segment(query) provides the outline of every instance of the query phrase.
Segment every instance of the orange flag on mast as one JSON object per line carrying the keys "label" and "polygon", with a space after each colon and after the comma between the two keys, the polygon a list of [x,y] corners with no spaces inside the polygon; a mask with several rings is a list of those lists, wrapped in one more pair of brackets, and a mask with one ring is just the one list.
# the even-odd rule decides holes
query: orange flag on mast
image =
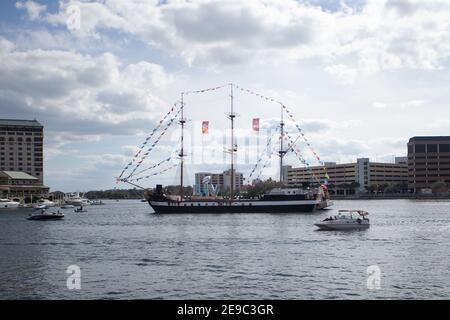
{"label": "orange flag on mast", "polygon": [[208,134],[209,126],[209,121],[203,121],[202,124],[202,134]]}
{"label": "orange flag on mast", "polygon": [[259,123],[260,119],[258,118],[254,118],[253,121],[252,125],[253,129],[253,131],[259,132]]}

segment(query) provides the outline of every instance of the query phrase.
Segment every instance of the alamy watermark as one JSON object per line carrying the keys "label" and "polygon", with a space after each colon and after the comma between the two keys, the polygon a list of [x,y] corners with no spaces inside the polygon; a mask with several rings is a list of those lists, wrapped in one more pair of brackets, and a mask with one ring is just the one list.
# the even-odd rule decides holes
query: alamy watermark
{"label": "alamy watermark", "polygon": [[80,30],[81,28],[81,10],[79,6],[75,5],[69,5],[66,10],[67,17],[66,24],[68,30],[73,31]]}
{"label": "alamy watermark", "polygon": [[381,270],[379,266],[375,265],[370,265],[372,266],[367,267],[366,273],[368,274],[366,285],[367,283],[367,289],[372,290],[377,290],[381,289]]}
{"label": "alamy watermark", "polygon": [[81,288],[81,269],[79,266],[75,265],[71,265],[67,268],[66,273],[71,275],[67,278],[66,285],[69,290],[80,290]]}

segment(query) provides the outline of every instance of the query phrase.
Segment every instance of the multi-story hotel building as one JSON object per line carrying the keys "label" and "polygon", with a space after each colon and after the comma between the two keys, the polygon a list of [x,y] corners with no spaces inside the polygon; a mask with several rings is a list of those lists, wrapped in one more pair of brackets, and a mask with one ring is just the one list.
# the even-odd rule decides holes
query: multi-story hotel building
{"label": "multi-story hotel building", "polygon": [[[218,186],[222,192],[223,191],[230,189],[231,185],[231,169],[227,170],[222,173],[215,173],[201,172],[195,174],[195,184],[194,193],[198,195],[204,193],[205,187],[203,180],[206,176],[211,176],[211,182],[214,186]],[[235,181],[233,187],[235,191],[241,190],[243,185],[243,174],[235,171],[234,178]]]}
{"label": "multi-story hotel building", "polygon": [[404,158],[396,158],[396,163],[390,163],[372,162],[367,158],[359,158],[356,163],[351,163],[337,164],[333,162],[325,163],[325,166],[313,166],[308,168],[304,167],[298,168],[287,167],[286,173],[285,184],[292,187],[297,186],[324,181],[327,175],[329,176],[328,182],[338,187],[341,185],[349,185],[358,183],[360,192],[372,185],[382,185],[386,184],[390,185],[400,183],[407,183],[408,179],[408,169]]}
{"label": "multi-story hotel building", "polygon": [[408,187],[418,193],[427,189],[431,189],[436,182],[444,182],[450,185],[450,136],[423,136],[419,137],[412,137],[408,143]]}
{"label": "multi-story hotel building", "polygon": [[43,174],[43,127],[37,120],[22,120],[0,119],[0,171],[7,171],[23,172],[37,178],[42,185],[44,179]]}

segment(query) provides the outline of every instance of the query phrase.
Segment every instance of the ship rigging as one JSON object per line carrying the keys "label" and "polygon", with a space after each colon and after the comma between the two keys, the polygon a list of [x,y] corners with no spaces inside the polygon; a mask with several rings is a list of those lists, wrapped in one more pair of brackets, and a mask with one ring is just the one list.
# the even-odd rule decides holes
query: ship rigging
{"label": "ship rigging", "polygon": [[[256,199],[244,199],[235,197],[235,157],[238,150],[234,135],[235,125],[235,120],[238,114],[234,112],[234,89],[253,95],[261,99],[278,104],[280,108],[279,137],[279,175],[280,186],[283,186],[283,159],[288,152],[293,152],[303,165],[310,166],[296,145],[299,139],[303,140],[319,163],[323,166],[326,178],[328,176],[323,162],[315,151],[291,112],[286,105],[281,102],[231,83],[220,86],[199,90],[182,92],[179,102],[175,103],[149,135],[131,160],[122,171],[116,181],[126,183],[146,190],[145,196],[150,205],[156,213],[244,213],[248,212],[257,213],[311,212],[330,206],[326,185],[327,181],[321,182],[319,178],[312,174],[319,186],[313,189],[293,188],[276,188]],[[201,94],[211,91],[225,89],[229,87],[230,111],[227,116],[230,121],[230,132],[231,138],[229,151],[230,157],[230,168],[231,180],[229,197],[225,198],[216,195],[204,197],[184,195],[185,156],[184,133],[186,123],[185,112],[185,96],[195,94]],[[144,169],[138,170],[177,118],[180,126],[180,149],[177,155],[179,160],[180,174],[179,195],[165,195],[160,184],[151,192],[138,184],[139,181],[160,175],[175,168],[178,164],[171,164],[172,157],[167,158]],[[300,133],[294,141],[285,128],[285,113]],[[248,183],[262,161],[262,156],[260,156],[248,178]],[[262,167],[261,172],[266,167],[271,157],[271,152],[266,162]],[[141,174],[156,169],[160,170],[144,176]],[[267,148],[273,137],[269,137]],[[286,139],[287,148],[283,147]]]}

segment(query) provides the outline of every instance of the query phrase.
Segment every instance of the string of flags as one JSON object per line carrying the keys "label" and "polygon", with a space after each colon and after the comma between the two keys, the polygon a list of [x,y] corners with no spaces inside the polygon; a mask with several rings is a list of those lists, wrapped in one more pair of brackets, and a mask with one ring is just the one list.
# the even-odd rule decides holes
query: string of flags
{"label": "string of flags", "polygon": [[315,150],[311,144],[291,112],[283,102],[277,100],[258,93],[248,89],[242,87],[237,85],[234,85],[235,87],[243,92],[245,92],[258,97],[264,100],[272,102],[277,103],[281,106],[295,126],[299,132],[303,140],[319,163],[324,169],[326,178],[328,174],[326,170],[325,164]]}
{"label": "string of flags", "polygon": [[292,150],[302,164],[304,164],[309,171],[313,177],[317,182],[320,182],[320,180],[314,173],[310,167],[312,167],[311,166],[302,155],[301,152],[300,148],[295,146],[295,144],[288,132],[285,132],[284,135],[284,139],[287,140],[288,144],[288,150]]}
{"label": "string of flags", "polygon": [[[249,182],[250,182],[251,177],[252,177],[262,160],[264,155],[266,154],[270,147],[273,136],[274,135],[270,136],[266,145],[265,148],[262,153],[259,157],[249,176],[245,180]],[[268,156],[271,157],[271,154]]]}
{"label": "string of flags", "polygon": [[228,86],[232,84],[225,84],[220,86],[214,87],[212,87],[204,89],[191,91],[182,92],[182,95],[196,94],[203,93],[207,92],[212,91],[218,90]]}
{"label": "string of flags", "polygon": [[147,168],[142,170],[135,174],[135,176],[137,176],[145,172],[156,168],[167,162],[171,161],[172,159],[172,157],[170,157],[168,158],[163,160],[158,163]]}
{"label": "string of flags", "polygon": [[261,168],[256,178],[254,179],[256,180],[260,179],[261,176],[264,170],[269,164],[271,160],[272,156],[274,153],[275,152],[271,152],[269,155],[269,156],[264,164]]}
{"label": "string of flags", "polygon": [[238,85],[234,85],[236,88],[243,92],[245,92],[260,98],[264,100],[276,103],[280,105],[286,112],[290,119],[294,124],[301,135],[303,139],[315,157],[319,162],[322,165],[324,165],[323,161],[322,161],[317,153],[314,149],[301,128],[290,111],[284,103],[275,99],[266,96],[258,93],[254,91],[244,88]]}
{"label": "string of flags", "polygon": [[174,165],[168,167],[162,170],[146,176],[141,177],[128,180],[124,180],[126,181],[133,182],[137,182],[143,179],[147,179],[153,176],[161,175],[162,174],[178,166],[178,164],[174,164]]}
{"label": "string of flags", "polygon": [[174,112],[178,103],[177,101],[172,107],[163,117],[158,123],[157,125],[152,131],[146,138],[139,149],[135,154],[132,159],[124,168],[117,179],[118,180],[120,181],[123,175],[128,168],[132,166],[132,165],[136,160],[139,156],[144,148],[147,144],[152,138],[153,136],[159,129],[170,114]]}
{"label": "string of flags", "polygon": [[159,142],[171,126],[175,120],[179,115],[181,111],[181,107],[174,116],[169,120],[164,128],[156,139],[143,155],[141,159],[139,160],[134,168],[131,172],[125,179],[126,180],[133,176],[135,172],[140,166],[154,148]]}
{"label": "string of flags", "polygon": [[[181,102],[177,102],[172,107],[163,117],[142,144],[131,160],[122,171],[116,181],[117,182],[137,181],[161,174],[177,166],[178,165],[174,165],[155,173],[141,177],[129,179],[149,170],[157,168],[163,164],[170,161],[171,157],[140,171],[135,173],[150,153],[157,145],[179,115],[181,111],[181,106],[177,107]],[[233,87],[242,92],[250,94],[264,100],[279,104],[293,123],[300,134],[300,136],[316,159],[324,169],[325,173],[325,183],[328,183],[329,177],[325,165],[311,144],[300,126],[287,106],[280,101],[258,93],[235,84],[229,83],[223,85],[199,90],[181,92],[181,95],[199,94],[218,90],[229,86]],[[310,165],[302,156],[299,148],[294,148],[295,144],[286,132],[283,138],[285,139],[289,138],[289,147],[297,156],[302,163],[309,169]],[[256,170],[261,163],[264,155],[267,151],[272,141],[272,135],[269,139],[265,150],[258,160],[255,166],[247,179],[248,181],[255,174]],[[260,127],[260,119],[255,117],[252,121],[252,130],[259,133]],[[202,121],[202,134],[209,134],[209,121]],[[272,151],[262,167],[258,177],[258,179],[269,163],[273,153]],[[164,125],[164,127],[154,142],[146,149],[147,146],[155,135]],[[134,167],[130,174],[123,178],[125,174],[134,164]],[[172,118],[167,122],[168,117]],[[316,180],[318,180],[316,176],[313,175]]]}

